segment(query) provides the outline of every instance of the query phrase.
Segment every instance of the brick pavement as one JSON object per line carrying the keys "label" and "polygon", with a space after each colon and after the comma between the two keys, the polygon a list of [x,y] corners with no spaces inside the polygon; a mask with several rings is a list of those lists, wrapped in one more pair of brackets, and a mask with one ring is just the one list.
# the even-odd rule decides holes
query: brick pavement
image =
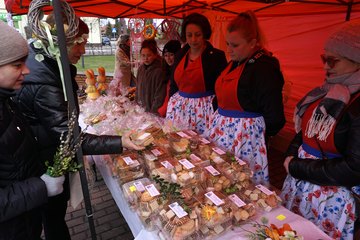
{"label": "brick pavement", "polygon": [[[98,240],[129,240],[134,238],[126,222],[120,212],[117,206],[103,180],[101,179],[96,182],[90,193],[94,216],[93,216]],[[73,240],[91,240],[90,232],[87,220],[85,216],[84,203],[82,203],[76,210],[69,206],[66,218],[72,239]],[[269,154],[269,163],[270,181],[272,185],[281,190],[282,184],[286,174],[282,165],[283,161],[283,153],[274,149],[270,149]]]}

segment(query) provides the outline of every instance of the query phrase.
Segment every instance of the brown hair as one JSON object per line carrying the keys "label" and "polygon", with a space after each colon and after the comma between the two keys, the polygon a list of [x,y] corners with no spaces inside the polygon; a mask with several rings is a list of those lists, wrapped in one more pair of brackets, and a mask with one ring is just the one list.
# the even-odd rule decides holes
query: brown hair
{"label": "brown hair", "polygon": [[254,12],[249,10],[241,13],[229,23],[227,27],[227,31],[230,33],[236,31],[238,31],[243,34],[243,37],[249,42],[253,39],[257,39],[257,45],[261,48],[265,47],[266,43],[266,40],[264,35],[259,25],[258,21]]}
{"label": "brown hair", "polygon": [[157,55],[158,55],[158,50],[156,41],[153,39],[147,39],[142,42],[140,51],[140,53],[143,48],[147,48],[152,52]]}
{"label": "brown hair", "polygon": [[208,20],[204,15],[197,13],[193,13],[184,18],[181,28],[181,39],[184,43],[186,40],[186,28],[188,24],[193,24],[199,26],[201,29],[204,39],[209,40],[211,36],[212,32],[210,24]]}

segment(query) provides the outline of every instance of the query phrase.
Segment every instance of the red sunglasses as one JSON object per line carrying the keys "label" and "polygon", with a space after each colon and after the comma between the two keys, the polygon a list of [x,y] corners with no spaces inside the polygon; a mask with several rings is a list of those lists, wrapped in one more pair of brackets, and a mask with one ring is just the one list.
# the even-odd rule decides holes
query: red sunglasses
{"label": "red sunglasses", "polygon": [[324,64],[326,63],[330,68],[334,68],[336,64],[341,60],[337,58],[332,56],[326,56],[325,54],[321,54],[320,56],[323,63]]}

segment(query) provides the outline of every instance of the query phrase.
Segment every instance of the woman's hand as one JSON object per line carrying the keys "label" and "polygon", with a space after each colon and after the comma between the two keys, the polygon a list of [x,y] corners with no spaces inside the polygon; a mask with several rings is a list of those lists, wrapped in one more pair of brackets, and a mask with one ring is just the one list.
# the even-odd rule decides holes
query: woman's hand
{"label": "woman's hand", "polygon": [[142,146],[140,146],[133,143],[130,138],[131,132],[132,131],[129,131],[125,133],[122,136],[122,146],[128,149],[138,150],[142,150],[145,148]]}
{"label": "woman's hand", "polygon": [[287,173],[289,174],[289,165],[290,161],[294,158],[293,156],[289,156],[285,158],[284,164],[283,164],[285,168]]}

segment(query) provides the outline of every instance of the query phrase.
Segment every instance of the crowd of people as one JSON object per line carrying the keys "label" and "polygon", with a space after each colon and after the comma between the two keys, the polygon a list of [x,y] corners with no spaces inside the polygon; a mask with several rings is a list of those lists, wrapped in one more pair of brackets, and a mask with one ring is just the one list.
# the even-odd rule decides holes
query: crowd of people
{"label": "crowd of people", "polygon": [[[178,123],[183,127],[196,131],[248,163],[254,173],[254,180],[260,183],[269,182],[269,176],[267,152],[269,138],[275,135],[283,128],[285,121],[282,93],[284,81],[279,61],[266,46],[265,38],[254,12],[247,11],[241,13],[228,24],[225,37],[230,61],[226,59],[225,52],[212,46],[209,41],[212,31],[208,20],[203,14],[193,13],[184,18],[181,28],[181,40],[172,40],[166,43],[160,56],[155,39],[147,39],[142,42],[140,51],[141,63],[136,78],[131,71],[130,40],[129,34],[120,36],[116,53],[114,79],[116,88],[136,87],[135,101],[147,111]],[[18,32],[0,21],[0,127],[2,131],[0,138],[2,145],[0,152],[0,239],[39,239],[43,228],[46,240],[71,239],[64,219],[69,198],[69,180],[67,175],[55,178],[46,174],[45,162],[52,159],[60,143],[60,134],[68,132],[69,107],[64,97],[60,73],[56,59],[38,46],[36,38],[28,44]],[[327,41],[321,56],[326,74],[323,85],[312,90],[301,99],[295,110],[294,119],[296,134],[287,151],[284,166],[288,174],[282,189],[282,197],[285,207],[313,222],[334,239],[353,239],[359,223],[358,219],[360,186],[360,142],[357,124],[360,120],[360,21],[351,21],[345,27],[332,34]],[[143,148],[134,144],[127,133],[120,137],[85,134],[82,149],[85,155],[121,153],[124,148],[139,150]],[[78,87],[75,78],[77,71],[75,65],[85,52],[89,29],[82,20],[78,19],[77,35],[66,42],[74,96]],[[51,13],[45,21],[51,26],[55,26],[54,17]],[[321,224],[325,218],[329,225]],[[50,42],[41,42],[47,47]]]}

